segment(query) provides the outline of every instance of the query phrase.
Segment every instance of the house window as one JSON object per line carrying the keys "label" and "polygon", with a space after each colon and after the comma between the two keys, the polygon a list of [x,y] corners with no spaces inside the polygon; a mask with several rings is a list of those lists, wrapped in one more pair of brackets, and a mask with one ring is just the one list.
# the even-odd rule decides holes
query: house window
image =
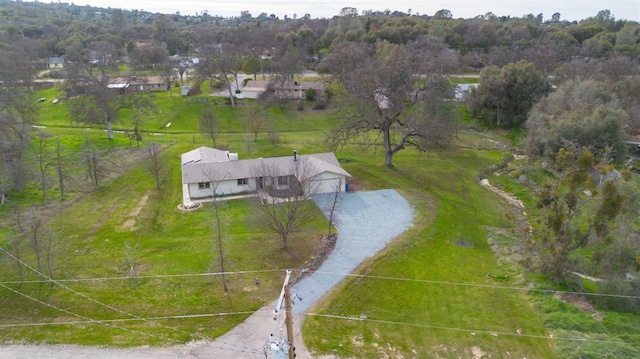
{"label": "house window", "polygon": [[289,183],[289,177],[287,176],[279,176],[278,179],[278,186],[287,186]]}
{"label": "house window", "polygon": [[198,184],[200,190],[210,189],[210,182],[202,182]]}
{"label": "house window", "polygon": [[242,179],[237,179],[237,185],[241,186],[242,185],[247,185],[248,183],[248,179],[246,178],[240,178]]}

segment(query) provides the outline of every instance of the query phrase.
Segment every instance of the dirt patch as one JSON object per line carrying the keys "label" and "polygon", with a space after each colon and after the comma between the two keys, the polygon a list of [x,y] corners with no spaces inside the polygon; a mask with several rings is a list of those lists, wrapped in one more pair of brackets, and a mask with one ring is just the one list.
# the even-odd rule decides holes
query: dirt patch
{"label": "dirt patch", "polygon": [[498,194],[506,200],[511,205],[517,208],[524,209],[524,204],[518,199],[516,197],[509,194],[495,187],[490,184],[488,179],[482,179],[479,184],[487,188],[493,192]]}
{"label": "dirt patch", "polygon": [[122,226],[123,229],[130,230],[134,230],[135,220],[133,219],[127,219]]}
{"label": "dirt patch", "polygon": [[595,312],[595,308],[593,304],[592,304],[582,296],[572,294],[556,292],[555,291],[554,296],[564,302],[571,304],[581,311],[587,313]]}
{"label": "dirt patch", "polygon": [[471,347],[471,352],[473,356],[474,359],[480,359],[487,355],[487,353],[483,351],[480,347],[476,346],[472,346],[474,347]]}
{"label": "dirt patch", "polygon": [[314,257],[312,257],[312,260],[305,269],[303,269],[298,277],[293,279],[291,282],[292,286],[294,284],[303,278],[311,274],[320,267],[321,264],[325,261],[328,256],[333,250],[336,244],[337,239],[337,235],[334,233],[327,236],[324,236],[320,239],[321,243]]}
{"label": "dirt patch", "polygon": [[146,193],[145,194],[141,199],[138,204],[131,212],[128,217],[134,217],[128,219],[123,223],[122,228],[126,230],[135,230],[135,223],[136,223],[135,219],[146,205],[149,195],[150,194]]}
{"label": "dirt patch", "polygon": [[147,200],[148,200],[149,194],[147,193],[143,196],[138,204],[138,205],[130,214],[131,217],[135,217],[139,215],[139,214],[146,204]]}

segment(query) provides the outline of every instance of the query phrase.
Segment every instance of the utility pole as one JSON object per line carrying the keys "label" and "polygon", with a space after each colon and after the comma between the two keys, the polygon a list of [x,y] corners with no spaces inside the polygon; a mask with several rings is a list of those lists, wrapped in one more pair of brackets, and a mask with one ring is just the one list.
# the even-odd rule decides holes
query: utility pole
{"label": "utility pole", "polygon": [[294,349],[295,351],[294,344],[294,336],[292,318],[292,306],[290,288],[289,283],[284,286],[285,290],[285,300],[286,318],[285,318],[287,329],[287,337],[289,344],[288,353],[289,351],[289,359],[295,358]]}
{"label": "utility pole", "polygon": [[269,338],[269,347],[271,351],[273,359],[293,359],[296,357],[295,350],[293,343],[294,336],[292,318],[292,305],[290,289],[288,282],[291,274],[291,269],[286,269],[286,275],[281,293],[274,312],[273,320],[278,320],[283,299],[285,302],[285,310],[286,316],[285,320],[287,329],[287,339],[277,340],[272,333]]}

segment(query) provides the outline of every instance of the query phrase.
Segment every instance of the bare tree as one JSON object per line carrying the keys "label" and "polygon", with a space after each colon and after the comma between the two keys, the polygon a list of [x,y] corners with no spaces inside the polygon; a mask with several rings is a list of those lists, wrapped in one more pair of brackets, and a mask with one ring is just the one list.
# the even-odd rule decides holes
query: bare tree
{"label": "bare tree", "polygon": [[385,153],[384,165],[392,166],[393,155],[409,146],[425,151],[447,145],[456,130],[458,115],[456,106],[451,100],[454,96],[453,90],[443,75],[452,70],[457,61],[457,55],[442,43],[432,39],[422,39],[406,46],[393,44],[384,41],[377,43],[375,47],[358,43],[343,43],[327,58],[324,65],[344,87],[346,103],[341,109],[341,122],[332,134],[333,141],[337,144],[356,138],[366,145],[382,145]]}
{"label": "bare tree", "polygon": [[162,166],[159,156],[162,150],[162,146],[155,142],[150,142],[146,147],[147,170],[153,175],[156,185],[157,190],[160,190],[160,182]]}
{"label": "bare tree", "polygon": [[124,249],[126,257],[126,261],[127,273],[128,276],[138,276],[138,263],[136,258],[138,253],[140,243],[138,240],[134,243],[127,241],[124,245]]}
{"label": "bare tree", "polygon": [[268,119],[265,113],[265,108],[258,105],[254,103],[246,108],[246,113],[244,121],[245,128],[254,135],[253,138],[254,142],[257,142],[259,133],[263,132],[267,127],[268,123]]}
{"label": "bare tree", "polygon": [[203,108],[202,114],[199,121],[199,129],[200,133],[204,136],[209,136],[213,142],[213,146],[216,147],[216,138],[219,131],[218,120],[211,106],[207,106]]}
{"label": "bare tree", "polygon": [[128,80],[119,79],[115,77],[118,72],[118,65],[119,53],[111,43],[98,42],[93,44],[87,51],[75,55],[76,59],[68,68],[69,76],[65,82],[66,94],[70,99],[69,103],[70,114],[75,121],[87,124],[102,124],[106,126],[108,138],[113,140],[113,125],[125,109],[149,109],[154,107],[145,92],[128,93]]}
{"label": "bare tree", "polygon": [[280,140],[280,136],[278,132],[276,131],[270,131],[267,135],[268,139],[272,146],[272,149],[275,149],[276,145],[277,144],[278,144]]}
{"label": "bare tree", "polygon": [[256,150],[257,144],[252,138],[252,137],[248,135],[244,135],[243,138],[243,147],[248,156],[251,157],[253,152]]}
{"label": "bare tree", "polygon": [[25,188],[29,177],[30,169],[24,159],[29,147],[30,131],[30,127],[28,123],[20,120],[15,114],[0,112],[0,160],[2,165],[0,174],[5,184],[5,190],[12,188],[22,192]]}
{"label": "bare tree", "polygon": [[65,181],[67,178],[67,171],[66,160],[63,156],[62,151],[62,147],[61,143],[60,138],[57,138],[55,153],[55,163],[60,194],[60,198],[64,200],[65,190]]}
{"label": "bare tree", "polygon": [[[36,262],[39,276],[41,281],[45,281],[46,277],[44,274],[42,264],[43,260],[43,256],[48,258],[49,278],[52,278],[50,262],[50,254],[51,246],[49,243],[44,249],[42,241],[46,243],[52,239],[47,238],[52,235],[49,227],[48,226],[48,221],[38,210],[33,207],[31,207],[25,221],[25,233],[31,241],[36,258]],[[43,251],[48,251],[44,253]]]}
{"label": "bare tree", "polygon": [[341,203],[341,199],[340,194],[342,190],[343,183],[341,178],[341,180],[337,182],[332,192],[328,194],[329,196],[329,201],[327,204],[326,213],[328,220],[328,236],[332,236],[331,235],[332,228],[338,224],[339,220],[336,215]]}
{"label": "bare tree", "polygon": [[41,184],[42,198],[43,202],[46,201],[47,186],[48,178],[47,172],[49,164],[49,158],[47,148],[47,140],[53,136],[49,133],[45,132],[38,132],[37,137],[38,141],[36,151],[36,157],[38,165],[40,184]]}
{"label": "bare tree", "polygon": [[22,215],[18,204],[13,202],[9,202],[10,207],[10,211],[16,223],[16,227],[17,227],[20,233],[14,236],[10,239],[13,251],[13,256],[16,260],[16,264],[18,269],[19,275],[21,280],[24,280],[24,276],[22,267],[21,250],[20,251],[22,239],[26,231],[24,227],[22,219]]}
{"label": "bare tree", "polygon": [[24,36],[10,36],[2,39],[2,55],[0,57],[0,179],[4,181],[7,190],[12,188],[21,191],[25,190],[27,182],[30,177],[30,171],[25,156],[29,148],[30,132],[30,126],[38,118],[38,109],[31,86],[35,73],[36,62],[24,60],[28,58],[37,58],[32,42]]}
{"label": "bare tree", "polygon": [[[225,274],[225,260],[223,246],[223,242],[222,225],[220,217],[221,202],[219,200],[218,188],[220,181],[224,180],[226,176],[216,172],[212,169],[205,170],[203,167],[204,175],[209,181],[212,198],[212,208],[214,220],[213,226],[216,234],[217,243],[220,268],[224,291],[228,293],[228,287]],[[213,243],[215,248],[215,240],[212,240],[212,245]]]}
{"label": "bare tree", "polygon": [[228,43],[213,45],[206,45],[202,47],[202,56],[196,68],[201,80],[208,79],[212,82],[214,80],[220,81],[228,92],[233,109],[236,108],[234,88],[234,83],[237,89],[237,78],[239,70],[241,67],[242,55],[237,47]]}
{"label": "bare tree", "polygon": [[252,169],[252,177],[256,179],[256,188],[258,195],[256,202],[256,213],[258,220],[266,230],[279,235],[282,239],[282,248],[287,249],[289,235],[298,230],[305,224],[316,219],[318,213],[311,201],[307,201],[314,192],[316,184],[312,179],[315,174],[313,166],[304,159],[294,156],[289,169],[261,164]]}
{"label": "bare tree", "polygon": [[180,80],[181,86],[184,86],[184,76],[193,66],[193,61],[189,56],[184,56],[174,55],[168,63],[170,64],[171,68],[175,69],[179,76],[180,76]]}
{"label": "bare tree", "polygon": [[100,179],[104,176],[104,166],[102,162],[101,155],[100,151],[90,144],[88,140],[84,143],[83,155],[83,159],[86,165],[87,175],[90,179],[92,183],[95,187],[99,186]]}

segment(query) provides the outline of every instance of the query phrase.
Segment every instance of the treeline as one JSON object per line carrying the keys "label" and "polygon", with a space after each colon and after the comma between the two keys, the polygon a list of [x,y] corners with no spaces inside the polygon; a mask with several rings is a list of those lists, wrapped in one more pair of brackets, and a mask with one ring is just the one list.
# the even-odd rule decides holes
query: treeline
{"label": "treeline", "polygon": [[3,0],[0,4],[0,29],[7,34],[19,34],[36,42],[41,57],[66,54],[71,47],[95,41],[109,41],[132,52],[140,43],[156,42],[164,44],[170,55],[197,51],[197,44],[203,40],[219,42],[232,33],[242,33],[248,46],[267,50],[284,44],[293,44],[306,55],[323,56],[339,43],[345,41],[374,43],[383,40],[396,44],[403,44],[427,36],[441,38],[453,49],[461,53],[463,67],[477,71],[489,65],[500,66],[521,60],[533,62],[537,67],[550,73],[563,62],[577,56],[596,58],[616,53],[634,59],[640,57],[640,26],[637,22],[618,20],[607,10],[602,10],[592,17],[579,21],[565,21],[558,12],[545,21],[542,14],[519,17],[498,16],[490,12],[470,19],[455,19],[449,10],[441,10],[432,16],[388,11],[359,11],[354,8],[343,8],[338,16],[328,19],[313,19],[309,14],[299,17],[280,19],[276,16],[263,13],[254,18],[249,11],[242,11],[239,17],[226,18],[210,15],[205,11],[198,15],[158,14],[136,10],[106,9],[57,3],[46,4]]}

